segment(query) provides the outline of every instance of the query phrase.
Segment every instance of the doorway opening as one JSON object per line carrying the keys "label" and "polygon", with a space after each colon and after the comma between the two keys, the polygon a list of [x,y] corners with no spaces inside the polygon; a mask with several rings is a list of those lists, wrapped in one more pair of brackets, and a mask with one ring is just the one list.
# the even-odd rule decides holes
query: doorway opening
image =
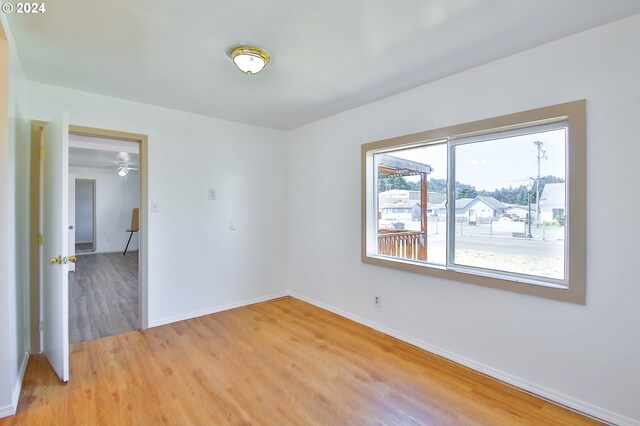
{"label": "doorway opening", "polygon": [[[69,264],[68,330],[70,343],[86,341],[148,327],[147,306],[147,282],[146,228],[147,220],[146,136],[137,134],[69,125],[68,175],[69,179],[69,250],[68,257],[78,258],[76,264]],[[32,243],[31,252],[32,280],[31,284],[32,352],[42,351],[43,336],[41,328],[43,299],[42,280],[43,257],[41,228],[43,216],[42,207],[42,132],[47,123],[34,121],[32,125],[32,164],[41,166],[31,168],[32,193],[31,198],[32,205],[31,230],[39,238]],[[136,232],[131,234],[133,210],[136,215]],[[127,242],[130,246],[123,256],[123,252]]]}
{"label": "doorway opening", "polygon": [[138,213],[140,205],[139,176],[139,143],[91,136],[79,135],[71,132],[69,138],[69,249],[76,248],[77,263],[70,265],[69,284],[69,343],[88,341],[136,330],[138,326]]}
{"label": "doorway opening", "polygon": [[79,254],[95,252],[96,248],[96,215],[95,211],[96,201],[96,195],[95,191],[96,183],[96,179],[82,179],[75,176],[70,168],[69,181],[70,189],[69,193],[70,235],[70,243],[75,242],[75,253]]}

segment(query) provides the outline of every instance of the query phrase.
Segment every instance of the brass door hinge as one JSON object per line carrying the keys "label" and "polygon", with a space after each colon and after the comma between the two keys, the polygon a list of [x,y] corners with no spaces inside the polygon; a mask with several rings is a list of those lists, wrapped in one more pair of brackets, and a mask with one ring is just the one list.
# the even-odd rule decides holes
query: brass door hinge
{"label": "brass door hinge", "polygon": [[40,160],[43,160],[45,155],[45,151],[44,148],[40,147],[39,150],[39,156]]}
{"label": "brass door hinge", "polygon": [[38,245],[41,246],[43,245],[43,236],[42,234],[38,234]]}

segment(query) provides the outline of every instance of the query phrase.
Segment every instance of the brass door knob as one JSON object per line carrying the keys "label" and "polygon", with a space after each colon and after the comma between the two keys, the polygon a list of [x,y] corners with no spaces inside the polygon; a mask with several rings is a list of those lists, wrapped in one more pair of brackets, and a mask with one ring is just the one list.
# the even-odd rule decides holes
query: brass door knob
{"label": "brass door knob", "polygon": [[59,264],[66,264],[69,262],[74,263],[78,262],[76,256],[72,256],[66,257],[59,256],[56,258],[57,257],[52,257],[48,260],[50,265]]}

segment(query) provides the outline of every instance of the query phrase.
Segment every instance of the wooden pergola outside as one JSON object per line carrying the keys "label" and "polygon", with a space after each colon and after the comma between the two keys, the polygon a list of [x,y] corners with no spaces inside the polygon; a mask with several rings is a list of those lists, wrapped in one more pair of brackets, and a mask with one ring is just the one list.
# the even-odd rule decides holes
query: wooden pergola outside
{"label": "wooden pergola outside", "polygon": [[416,260],[427,260],[427,199],[428,187],[427,176],[432,170],[431,166],[413,161],[396,157],[386,154],[381,154],[376,156],[379,179],[400,176],[420,176],[421,231],[378,229],[378,253],[380,254]]}

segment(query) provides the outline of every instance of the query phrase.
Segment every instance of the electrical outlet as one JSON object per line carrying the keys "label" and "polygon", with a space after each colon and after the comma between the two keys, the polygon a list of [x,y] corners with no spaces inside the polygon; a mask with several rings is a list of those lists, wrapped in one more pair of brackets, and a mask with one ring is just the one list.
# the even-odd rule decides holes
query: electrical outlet
{"label": "electrical outlet", "polygon": [[159,212],[159,209],[160,207],[158,202],[150,202],[151,212]]}
{"label": "electrical outlet", "polygon": [[230,221],[229,225],[230,229],[230,231],[236,231],[236,225],[235,221],[231,220],[233,221]]}
{"label": "electrical outlet", "polygon": [[382,299],[381,295],[379,294],[374,294],[373,297],[373,302],[374,306],[379,307],[381,307]]}
{"label": "electrical outlet", "polygon": [[208,199],[211,200],[216,200],[216,195],[217,197],[216,190],[211,188],[209,189],[208,190]]}

